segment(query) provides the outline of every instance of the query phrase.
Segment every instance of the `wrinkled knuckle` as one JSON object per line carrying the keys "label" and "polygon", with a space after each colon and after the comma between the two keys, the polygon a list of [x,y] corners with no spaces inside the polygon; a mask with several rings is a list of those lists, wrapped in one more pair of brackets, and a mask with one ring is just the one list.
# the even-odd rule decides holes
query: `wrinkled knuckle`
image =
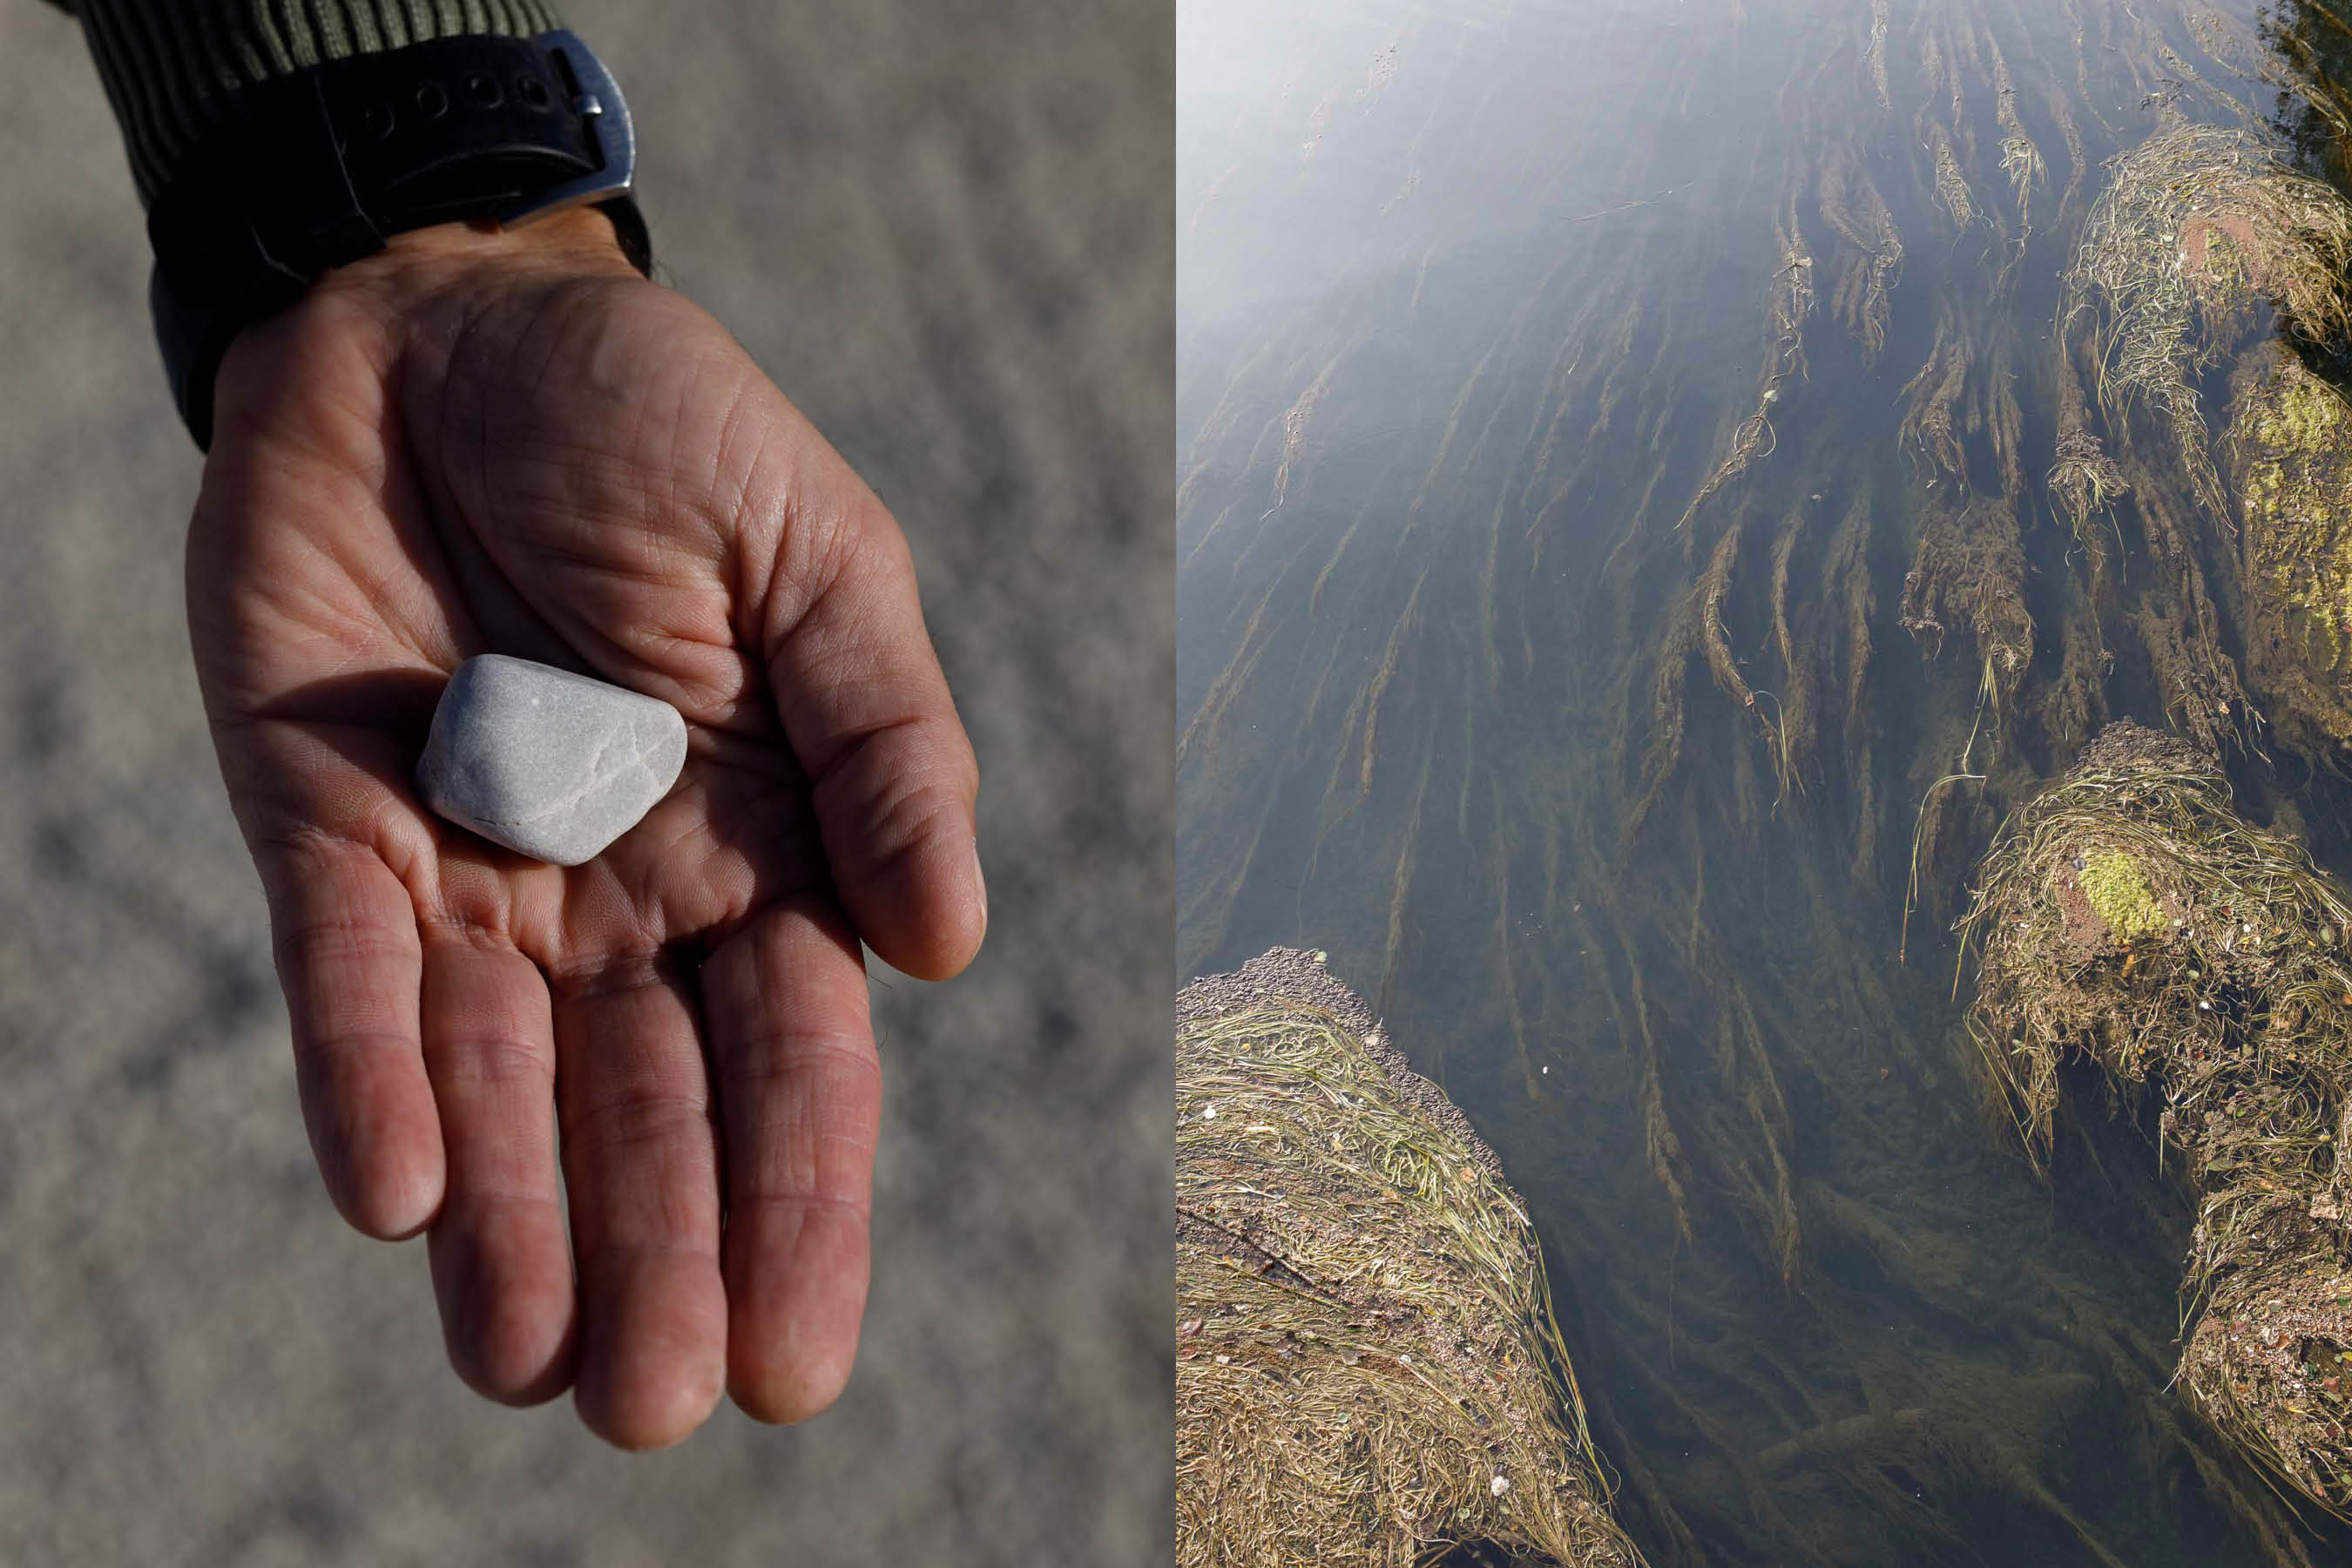
{"label": "wrinkled knuckle", "polygon": [[839,770],[817,784],[817,804],[824,819],[854,821],[858,832],[860,858],[877,866],[887,865],[919,848],[936,831],[951,828],[962,814],[964,798],[951,772],[944,775],[933,764],[877,767],[852,765]]}
{"label": "wrinkled knuckle", "polygon": [[406,1054],[414,1044],[401,1030],[379,1025],[330,1020],[295,1042],[313,1061],[314,1070],[334,1074],[370,1062]]}
{"label": "wrinkled knuckle", "polygon": [[256,857],[267,863],[274,857],[290,867],[315,871],[324,870],[344,849],[344,844],[314,822],[297,818],[282,821],[255,829],[249,837],[249,845]]}
{"label": "wrinkled knuckle", "polygon": [[880,1068],[877,1054],[866,1038],[847,1029],[799,1028],[783,1025],[754,1034],[729,1060],[723,1081],[728,1088],[740,1093],[772,1089],[801,1081],[821,1080],[828,1089],[845,1089],[854,1093],[879,1089]]}
{"label": "wrinkled knuckle", "polygon": [[543,1095],[551,1089],[555,1070],[551,1049],[518,1031],[501,1027],[466,1040],[459,1047],[446,1051],[443,1068],[453,1089],[502,1092],[534,1091]]}
{"label": "wrinkled knuckle", "polygon": [[925,843],[935,836],[970,837],[971,791],[961,770],[951,766],[929,777],[913,782],[908,793],[897,803],[889,827],[908,848]]}
{"label": "wrinkled knuckle", "polygon": [[599,1163],[629,1158],[634,1154],[708,1144],[710,1134],[708,1100],[698,1093],[675,1092],[634,1092],[577,1108],[571,1116],[571,1136],[583,1152]]}
{"label": "wrinkled knuckle", "polygon": [[856,528],[850,510],[832,496],[796,489],[786,498],[775,526],[766,595],[766,621],[771,655],[781,638],[843,588],[847,564],[853,556]]}
{"label": "wrinkled knuckle", "polygon": [[331,916],[285,919],[273,923],[273,944],[281,962],[292,958],[304,967],[331,966],[340,969],[366,970],[383,963],[412,960],[419,950],[412,933],[378,927],[358,927]]}
{"label": "wrinkled knuckle", "polygon": [[758,1216],[760,1233],[769,1243],[789,1252],[811,1229],[865,1230],[870,1220],[873,1140],[862,1127],[813,1133],[789,1146],[761,1152],[738,1190],[730,1195],[730,1208],[747,1220]]}
{"label": "wrinkled knuckle", "polygon": [[773,1242],[787,1244],[813,1224],[831,1223],[862,1227],[870,1216],[870,1198],[865,1184],[819,1184],[801,1183],[777,1185],[740,1194],[733,1206],[747,1217],[755,1213],[763,1220],[762,1234]]}

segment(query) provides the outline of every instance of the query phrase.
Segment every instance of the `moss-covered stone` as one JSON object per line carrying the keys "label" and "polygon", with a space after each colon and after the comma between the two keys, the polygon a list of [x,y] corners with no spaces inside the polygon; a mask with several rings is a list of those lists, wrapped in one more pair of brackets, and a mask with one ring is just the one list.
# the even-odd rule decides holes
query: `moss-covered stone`
{"label": "moss-covered stone", "polygon": [[[2188,1334],[2177,1385],[2217,1429],[2302,1495],[2347,1520],[2352,1513],[2352,1177],[2338,1152],[2341,1130],[2352,1121],[2352,971],[2337,934],[2352,928],[2352,894],[2315,866],[2300,843],[2242,818],[2219,763],[2187,742],[2122,721],[2103,731],[2063,780],[2018,810],[1986,858],[1965,928],[1982,953],[1969,1027],[2037,1163],[2052,1151],[2063,1059],[2084,1055],[2117,1084],[2156,1098],[2166,1159],[2193,1194],[2196,1216],[2183,1284]],[[2086,950],[2074,931],[2095,910],[2116,935],[2162,921],[2157,939]]]}
{"label": "moss-covered stone", "polygon": [[2241,382],[2230,431],[2242,526],[2240,542],[2248,605],[2248,674],[2289,721],[2305,721],[2336,741],[2352,740],[2352,408],[2336,390],[2307,370],[2292,353],[2273,345]]}
{"label": "moss-covered stone", "polygon": [[2162,911],[2139,865],[2126,852],[2103,851],[2088,858],[2079,879],[2085,898],[2116,937],[2126,941],[2158,931],[2164,924]]}

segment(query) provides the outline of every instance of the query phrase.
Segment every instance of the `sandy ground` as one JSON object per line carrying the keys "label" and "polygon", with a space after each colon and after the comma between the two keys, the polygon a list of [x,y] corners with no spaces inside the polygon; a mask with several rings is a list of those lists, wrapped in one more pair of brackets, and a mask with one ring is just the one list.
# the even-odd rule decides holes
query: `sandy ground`
{"label": "sandy ground", "polygon": [[199,461],[168,406],[144,316],[145,237],[114,130],[74,25],[32,0],[0,5],[0,138],[13,152],[0,221],[0,508],[8,552],[0,580],[0,1561],[12,1564],[1150,1563],[1170,1560],[1171,779],[1171,30],[1165,0],[643,5],[582,0],[572,15],[628,88],[644,138],[644,198],[670,279],[717,312],[888,500],[912,536],[933,627],[983,760],[982,844],[995,912],[983,960],[950,985],[877,984],[888,1092],[877,1194],[877,1279],[859,1370],[837,1408],[803,1429],[762,1429],[727,1408],[679,1449],[628,1458],[588,1437],[566,1402],[520,1413],[480,1403],[446,1372],[421,1246],[367,1243],[337,1221],[314,1174],[298,1114],[259,893],[218,784],[185,648],[179,542]]}

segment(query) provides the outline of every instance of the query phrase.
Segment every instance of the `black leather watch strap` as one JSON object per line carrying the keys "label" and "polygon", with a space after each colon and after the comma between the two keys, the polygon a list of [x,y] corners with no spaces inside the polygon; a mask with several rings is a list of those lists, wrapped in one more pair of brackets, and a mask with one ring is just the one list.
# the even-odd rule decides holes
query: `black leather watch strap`
{"label": "black leather watch strap", "polygon": [[382,249],[390,235],[442,222],[487,217],[513,222],[565,205],[593,202],[611,218],[625,253],[641,271],[651,272],[650,241],[628,189],[635,154],[625,106],[594,57],[570,33],[525,39],[483,35],[437,39],[381,53],[330,61],[239,93],[237,117],[190,150],[148,214],[155,259],[150,302],[174,400],[200,448],[209,448],[213,380],[228,344],[244,326],[291,302],[321,273]]}

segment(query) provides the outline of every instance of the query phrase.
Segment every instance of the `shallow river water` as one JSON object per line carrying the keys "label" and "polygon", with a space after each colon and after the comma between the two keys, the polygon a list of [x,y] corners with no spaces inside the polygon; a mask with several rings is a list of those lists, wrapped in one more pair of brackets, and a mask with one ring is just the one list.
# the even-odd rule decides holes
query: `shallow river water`
{"label": "shallow river water", "polygon": [[[2126,418],[2106,428],[2133,489],[2082,542],[2046,483],[2059,433],[2096,382],[2061,310],[2061,279],[2114,156],[2181,123],[2223,125],[2316,153],[2279,66],[2332,24],[2313,8],[2101,0],[1182,0],[1179,23],[1179,921],[1185,973],[1227,969],[1276,942],[1320,949],[1487,1137],[1531,1205],[1623,1518],[1654,1563],[2021,1564],[2352,1563],[2352,1534],[2281,1497],[2171,1391],[2189,1201],[2163,1174],[2147,1113],[2080,1078],[2046,1182],[1987,1097],[1962,1021],[1972,979],[1950,928],[2000,813],[2116,716],[2240,741],[2260,730],[2228,662],[2233,605],[2194,570],[2214,526]],[[2344,791],[2284,743],[2227,747],[2245,809],[2297,829],[2341,872],[2347,841]],[[1968,614],[1972,554],[1934,555],[1938,528],[2021,556],[2019,622]]]}

